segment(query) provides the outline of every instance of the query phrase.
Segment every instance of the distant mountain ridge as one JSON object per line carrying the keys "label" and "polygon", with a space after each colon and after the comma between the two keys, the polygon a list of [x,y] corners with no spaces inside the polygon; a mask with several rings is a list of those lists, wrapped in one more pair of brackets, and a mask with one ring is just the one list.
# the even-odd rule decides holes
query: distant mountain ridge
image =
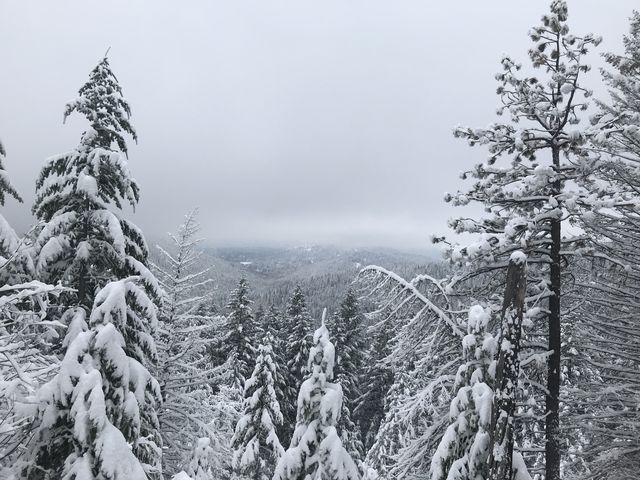
{"label": "distant mountain ridge", "polygon": [[313,246],[282,248],[274,247],[203,247],[202,268],[209,268],[208,275],[212,280],[212,301],[217,311],[224,312],[229,293],[243,276],[248,281],[254,310],[261,306],[266,307],[271,304],[280,309],[284,309],[294,287],[299,284],[305,293],[310,312],[317,320],[326,306],[330,313],[336,310],[347,290],[361,268],[373,264],[382,266],[410,279],[417,273],[432,272],[436,266],[442,266],[442,261],[434,256],[385,248],[344,248],[317,245]]}
{"label": "distant mountain ridge", "polygon": [[205,256],[211,263],[211,275],[217,287],[215,298],[223,305],[229,292],[241,277],[245,277],[250,284],[255,302],[255,306],[273,304],[280,309],[284,308],[293,288],[299,284],[307,297],[309,310],[315,318],[319,318],[324,307],[332,312],[336,309],[349,286],[361,268],[371,264],[381,265],[407,277],[430,270],[439,260],[430,256],[403,252],[391,249],[360,249],[354,248],[350,249],[325,246],[312,246],[310,247],[276,248],[204,248]]}

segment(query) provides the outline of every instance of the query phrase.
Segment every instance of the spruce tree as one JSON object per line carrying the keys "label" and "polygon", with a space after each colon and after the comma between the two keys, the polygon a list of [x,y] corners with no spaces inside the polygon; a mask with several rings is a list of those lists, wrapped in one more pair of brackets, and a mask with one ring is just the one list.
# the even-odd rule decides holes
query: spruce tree
{"label": "spruce tree", "polygon": [[307,372],[307,361],[312,340],[311,333],[311,318],[307,310],[305,297],[300,286],[296,286],[287,306],[285,321],[286,331],[288,335],[286,345],[286,383],[285,398],[281,404],[284,418],[284,428],[288,430],[282,440],[287,441],[292,434],[291,426],[295,423],[297,398],[297,392]]}
{"label": "spruce tree", "polygon": [[[266,332],[266,335],[270,335],[271,341],[271,357],[275,368],[274,381],[274,390],[280,406],[281,412],[284,415],[282,405],[287,399],[286,395],[288,374],[287,365],[285,360],[287,353],[287,339],[285,335],[283,321],[281,314],[272,304],[266,311],[263,319],[262,330]],[[287,437],[288,427],[284,425],[284,416],[283,417],[283,422],[277,425],[278,438],[282,441]]]}
{"label": "spruce tree", "polygon": [[65,120],[72,112],[77,112],[88,119],[89,126],[82,136],[79,144],[73,151],[48,158],[36,182],[36,199],[32,211],[43,225],[35,242],[36,272],[41,280],[51,283],[59,282],[75,289],[74,298],[66,303],[80,305],[90,310],[97,290],[110,281],[138,274],[151,286],[155,286],[155,280],[145,266],[148,253],[143,234],[136,226],[121,215],[120,210],[125,202],[135,207],[139,199],[139,187],[131,175],[126,161],[127,149],[125,134],[137,139],[136,134],[129,120],[131,108],[122,95],[122,90],[105,56],[91,72],[88,81],[80,88],[78,98],[67,104],[64,114]]}
{"label": "spruce tree", "polygon": [[308,364],[309,376],[301,385],[298,398],[296,426],[290,446],[277,464],[273,480],[290,480],[313,479],[336,480],[358,480],[360,477],[357,466],[342,444],[336,428],[342,409],[342,389],[338,383],[332,383],[335,360],[335,351],[325,324],[325,319],[323,314],[322,326],[314,333],[312,347],[309,352]]}
{"label": "spruce tree", "polygon": [[244,387],[244,380],[249,377],[253,369],[254,355],[255,350],[254,343],[256,339],[256,328],[251,306],[252,302],[248,295],[248,285],[246,279],[242,278],[239,282],[237,288],[231,292],[227,308],[229,312],[225,323],[221,346],[224,353],[223,357],[229,360],[231,368],[229,384],[242,391]]}
{"label": "spruce tree", "polygon": [[161,444],[156,410],[161,402],[159,385],[145,366],[154,360],[156,355],[153,333],[157,322],[155,306],[134,277],[109,283],[96,295],[95,303],[87,325],[84,308],[76,308],[65,339],[66,352],[59,373],[39,390],[36,399],[39,405],[39,424],[30,449],[30,459],[23,473],[26,479],[66,478],[88,480],[124,479],[131,480],[162,479]]}
{"label": "spruce tree", "polygon": [[[31,276],[33,268],[31,258],[20,250],[20,239],[12,227],[11,227],[2,214],[0,214],[0,285],[22,283],[28,281]],[[4,167],[4,162],[6,154],[2,142],[0,142],[0,206],[4,206],[5,202],[8,197],[12,197],[22,204],[22,199],[11,183],[8,175]]]}
{"label": "spruce tree", "polygon": [[272,347],[273,337],[267,333],[263,341],[259,346],[255,367],[252,376],[246,380],[244,391],[243,414],[237,423],[232,443],[234,448],[233,467],[238,478],[245,478],[253,480],[271,480],[276,463],[284,452],[278,437],[277,428],[281,425],[283,420],[275,388],[276,366],[272,357]]}
{"label": "spruce tree", "polygon": [[338,430],[345,447],[356,461],[362,460],[364,453],[360,429],[354,422],[352,413],[356,404],[356,400],[362,396],[360,382],[365,362],[364,357],[366,350],[366,341],[363,315],[359,311],[358,301],[353,291],[349,289],[331,323],[332,339],[336,352],[336,363],[334,369],[335,380],[342,386],[344,396],[342,410]]}
{"label": "spruce tree", "polygon": [[370,347],[366,352],[366,358],[362,376],[360,380],[362,394],[355,401],[353,416],[360,429],[365,448],[367,452],[372,446],[385,415],[385,400],[394,381],[393,371],[388,363],[388,357],[392,351],[391,347],[394,335],[391,322],[385,322],[368,328],[368,336],[372,339]]}

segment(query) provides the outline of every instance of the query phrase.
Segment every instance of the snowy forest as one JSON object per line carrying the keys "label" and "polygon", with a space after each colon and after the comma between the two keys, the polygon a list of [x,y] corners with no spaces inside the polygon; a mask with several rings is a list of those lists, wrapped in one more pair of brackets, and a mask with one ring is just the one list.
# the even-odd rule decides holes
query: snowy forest
{"label": "snowy forest", "polygon": [[[199,224],[207,205],[185,213],[183,221],[163,243],[149,244],[129,213],[145,193],[134,178],[136,158],[129,158],[128,146],[137,140],[134,115],[107,54],[97,62],[71,102],[59,107],[65,118],[82,119],[84,132],[70,151],[48,157],[35,181],[34,225],[20,233],[0,214],[0,480],[485,480],[636,479],[640,473],[640,86],[640,12],[630,17],[621,52],[601,52],[599,35],[573,31],[566,1],[554,0],[528,33],[531,49],[503,58],[495,76],[499,121],[485,128],[454,126],[453,135],[470,146],[465,189],[445,195],[444,202],[460,207],[461,216],[449,220],[450,235],[431,238],[444,257],[418,269],[363,264],[346,279],[292,283],[259,298],[245,277],[226,292],[214,287],[214,265],[207,265]],[[0,205],[23,200],[12,184],[12,144],[0,144]],[[600,82],[606,95],[599,98],[585,86],[585,78]],[[591,71],[589,58],[604,57],[607,68]]]}

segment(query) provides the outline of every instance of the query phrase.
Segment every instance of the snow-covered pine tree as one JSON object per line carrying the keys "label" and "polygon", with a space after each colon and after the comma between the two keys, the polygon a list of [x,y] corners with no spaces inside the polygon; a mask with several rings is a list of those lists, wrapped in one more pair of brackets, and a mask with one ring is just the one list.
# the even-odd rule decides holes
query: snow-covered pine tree
{"label": "snow-covered pine tree", "polygon": [[[266,334],[271,335],[271,345],[272,349],[271,356],[275,368],[274,381],[274,389],[280,406],[286,399],[286,395],[288,372],[285,359],[287,354],[287,339],[284,328],[282,316],[275,306],[271,305],[267,308],[263,320],[262,329]],[[284,419],[283,415],[283,420],[276,428],[279,439],[284,439],[290,430],[290,427],[283,425]],[[283,412],[281,406],[281,414]]]}
{"label": "snow-covered pine tree", "polygon": [[197,209],[186,214],[184,221],[175,235],[170,234],[171,245],[165,248],[158,246],[159,257],[152,267],[164,292],[159,314],[158,343],[159,360],[155,371],[163,393],[163,406],[159,413],[159,419],[165,452],[163,456],[163,472],[168,475],[173,475],[187,463],[192,453],[194,440],[205,435],[215,435],[216,431],[209,431],[207,424],[212,415],[206,400],[209,396],[213,373],[206,364],[205,351],[205,337],[201,334],[212,324],[212,317],[199,313],[199,307],[206,297],[204,290],[212,280],[205,278],[207,270],[199,270],[201,253],[198,249],[199,240],[195,237],[198,232]]}
{"label": "snow-covered pine tree", "polygon": [[256,334],[256,327],[251,307],[252,301],[249,297],[249,288],[246,279],[242,278],[235,289],[231,292],[227,306],[228,312],[223,330],[220,347],[222,351],[222,355],[229,363],[231,370],[228,384],[242,392],[245,379],[249,377],[254,367],[254,361]]}
{"label": "snow-covered pine tree", "polygon": [[388,362],[388,358],[392,351],[392,344],[394,336],[391,322],[382,322],[378,325],[368,327],[368,338],[372,338],[370,346],[365,352],[366,358],[362,376],[359,382],[362,387],[360,396],[356,399],[353,412],[353,416],[361,432],[366,452],[370,449],[374,442],[382,421],[385,415],[385,400],[391,387],[394,383],[393,372]]}
{"label": "snow-covered pine tree", "polygon": [[211,459],[213,455],[213,450],[210,445],[210,440],[208,437],[198,438],[187,469],[189,477],[193,480],[214,480],[210,466]]}
{"label": "snow-covered pine tree", "polygon": [[295,422],[297,406],[297,392],[307,372],[307,361],[312,342],[311,332],[312,324],[311,318],[307,310],[305,297],[300,286],[296,286],[287,306],[284,324],[285,330],[288,334],[286,345],[286,383],[285,396],[281,403],[281,407],[284,419],[285,436],[281,439],[283,444],[287,444],[293,432],[291,427]]}
{"label": "snow-covered pine tree", "polygon": [[0,142],[0,205],[4,205],[7,196],[13,197],[15,199],[20,202],[23,200],[10,182],[8,176],[4,167],[4,161],[6,156],[6,152],[3,145],[1,141]]}
{"label": "snow-covered pine tree", "polygon": [[135,207],[139,198],[139,188],[129,171],[125,157],[127,153],[126,133],[136,139],[136,133],[129,121],[130,107],[122,95],[122,90],[105,56],[91,72],[88,81],[79,89],[79,97],[67,104],[64,115],[65,119],[75,111],[86,117],[90,125],[81,138],[80,143],[73,151],[48,158],[36,182],[36,199],[32,211],[43,225],[35,242],[36,272],[41,281],[52,283],[60,282],[75,289],[72,299],[65,299],[65,303],[79,305],[90,311],[97,290],[110,281],[137,274],[151,286],[155,286],[155,280],[145,266],[148,252],[142,232],[131,222],[122,217],[119,211],[125,202]]}
{"label": "snow-covered pine tree", "polygon": [[360,381],[365,363],[364,358],[367,350],[363,315],[359,311],[358,300],[353,290],[349,289],[346,294],[340,306],[339,310],[334,316],[330,324],[332,335],[332,342],[335,346],[336,356],[334,370],[334,374],[337,383],[341,385],[343,392],[343,406],[339,422],[337,427],[343,444],[354,460],[358,462],[364,458],[364,448],[360,430],[353,420],[353,412],[357,399],[361,397]]}
{"label": "snow-covered pine tree", "polygon": [[446,430],[432,459],[430,475],[430,480],[454,480],[489,479],[489,465],[493,395],[492,388],[495,370],[495,359],[498,347],[496,339],[486,331],[490,318],[490,311],[486,311],[480,305],[475,305],[469,310],[467,326],[468,332],[462,341],[465,363],[461,365],[458,371],[454,390],[456,394],[452,401],[449,415],[451,423]]}
{"label": "snow-covered pine tree", "polygon": [[139,279],[133,277],[108,283],[97,295],[87,326],[83,308],[76,309],[65,338],[66,351],[59,373],[39,390],[36,399],[39,409],[39,425],[30,449],[30,458],[23,472],[24,479],[54,478],[84,480],[96,479],[131,480],[161,479],[161,445],[156,410],[161,400],[159,385],[145,366],[153,360],[156,354],[153,333],[157,322],[155,306],[138,283]]}
{"label": "snow-covered pine tree", "polygon": [[254,480],[271,480],[277,462],[284,452],[277,434],[277,427],[282,424],[283,420],[275,388],[276,366],[273,361],[271,345],[273,341],[271,334],[267,333],[263,341],[259,346],[254,370],[250,378],[246,380],[244,390],[243,414],[236,425],[235,434],[232,441],[234,450],[233,461],[233,468],[237,478],[244,478]]}
{"label": "snow-covered pine tree", "polygon": [[[20,242],[19,237],[3,216],[0,213],[0,285],[20,283],[27,280],[25,270],[31,266],[27,255],[21,255],[19,250]],[[4,206],[7,197],[12,197],[20,203],[22,199],[11,183],[8,175],[4,167],[5,153],[4,146],[0,140],[0,206]]]}
{"label": "snow-covered pine tree", "polygon": [[281,458],[276,467],[273,480],[321,479],[326,480],[358,480],[360,476],[357,466],[342,444],[336,428],[342,408],[342,390],[339,384],[332,382],[335,357],[335,351],[325,324],[326,310],[323,314],[321,327],[314,333],[312,346],[309,352],[308,365],[309,376],[301,385],[298,400],[297,421],[290,447]]}
{"label": "snow-covered pine tree", "polygon": [[587,109],[587,99],[592,93],[581,85],[582,75],[590,69],[582,60],[590,47],[599,44],[600,38],[590,34],[580,37],[569,34],[567,6],[565,0],[553,0],[549,13],[543,16],[541,24],[532,28],[529,33],[534,44],[529,53],[533,68],[541,70],[540,77],[520,75],[521,66],[506,56],[502,61],[503,72],[496,76],[500,85],[498,89],[502,104],[497,113],[509,112],[510,122],[495,124],[486,129],[457,128],[454,135],[466,139],[470,145],[486,145],[490,153],[489,159],[468,172],[477,181],[468,191],[446,196],[446,200],[458,206],[476,202],[483,204],[488,217],[476,220],[466,218],[453,220],[450,225],[458,233],[474,233],[479,240],[467,246],[451,248],[450,254],[453,261],[468,267],[469,277],[483,274],[482,287],[488,299],[490,288],[498,288],[504,276],[501,270],[507,267],[509,257],[514,250],[523,250],[530,261],[530,294],[547,304],[538,320],[546,319],[546,326],[539,330],[539,335],[548,337],[548,356],[545,389],[539,392],[545,396],[545,467],[547,480],[559,480],[561,459],[560,400],[562,300],[562,277],[569,259],[580,242],[580,238],[563,235],[563,220],[576,218],[590,207],[592,197],[588,189],[592,181],[593,164],[585,147],[587,134],[578,128],[579,111]]}

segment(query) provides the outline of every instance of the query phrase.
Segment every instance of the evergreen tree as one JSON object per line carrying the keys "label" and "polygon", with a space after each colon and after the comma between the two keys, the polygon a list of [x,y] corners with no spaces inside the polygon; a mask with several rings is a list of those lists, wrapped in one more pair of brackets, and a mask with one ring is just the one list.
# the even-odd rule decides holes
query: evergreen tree
{"label": "evergreen tree", "polygon": [[0,205],[4,205],[7,196],[10,196],[22,203],[22,199],[13,186],[10,182],[8,176],[4,167],[4,161],[6,156],[6,152],[3,145],[0,140]]}
{"label": "evergreen tree", "polygon": [[360,431],[352,419],[352,412],[356,404],[356,400],[361,397],[360,381],[364,365],[364,355],[366,351],[366,342],[363,318],[359,311],[358,301],[353,291],[349,289],[340,306],[339,312],[335,314],[331,325],[332,339],[336,352],[336,361],[334,369],[335,380],[342,386],[344,396],[342,411],[338,428],[343,444],[347,450],[356,461],[363,460],[364,450]]}
{"label": "evergreen tree", "polygon": [[253,368],[256,334],[256,328],[251,306],[252,301],[248,297],[248,282],[244,278],[239,281],[237,288],[231,293],[227,307],[229,312],[225,323],[221,346],[224,353],[224,357],[230,361],[231,371],[230,385],[242,391],[245,379],[249,377]]}
{"label": "evergreen tree", "polygon": [[187,469],[189,476],[192,480],[213,480],[212,473],[210,467],[210,461],[213,454],[213,451],[210,445],[210,438],[200,438],[196,443],[192,456]]}
{"label": "evergreen tree", "polygon": [[73,151],[52,157],[47,160],[36,182],[36,199],[32,210],[38,220],[44,224],[35,242],[36,272],[41,280],[51,283],[59,282],[76,290],[72,304],[81,305],[90,311],[96,291],[110,281],[138,274],[152,287],[156,282],[145,266],[148,252],[142,233],[133,223],[122,217],[118,211],[126,201],[134,208],[139,198],[139,188],[129,171],[125,157],[127,153],[126,133],[136,139],[136,133],[129,121],[130,107],[122,95],[122,90],[105,56],[91,72],[87,83],[80,88],[78,98],[67,104],[64,115],[65,119],[75,111],[86,117],[90,124],[82,136],[79,144]]}
{"label": "evergreen tree", "polygon": [[336,429],[342,407],[342,390],[339,384],[332,383],[335,354],[325,323],[323,314],[322,326],[313,335],[313,346],[309,352],[308,367],[310,375],[301,385],[298,400],[297,421],[290,447],[277,464],[273,480],[298,480],[307,479],[346,480],[356,480],[360,478],[357,466],[343,446]]}
{"label": "evergreen tree", "polygon": [[283,442],[291,438],[292,431],[290,426],[294,424],[296,415],[297,392],[307,372],[307,361],[311,344],[311,318],[307,310],[305,297],[300,287],[296,286],[287,306],[285,323],[288,334],[286,347],[287,351],[286,357],[286,364],[287,368],[285,397],[281,405],[284,419],[284,428],[290,427],[283,438]]}
{"label": "evergreen tree", "polygon": [[276,463],[284,452],[277,435],[276,430],[283,420],[275,388],[276,367],[272,357],[272,336],[267,334],[263,342],[258,348],[256,363],[252,376],[246,380],[244,390],[243,415],[237,423],[233,440],[234,453],[233,458],[233,467],[238,478],[245,478],[255,480],[271,480]]}
{"label": "evergreen tree", "polygon": [[[22,283],[28,281],[32,275],[33,271],[33,267],[31,259],[20,247],[21,241],[16,233],[6,220],[2,214],[0,214],[0,285]],[[8,175],[4,167],[5,153],[4,147],[0,141],[0,206],[4,206],[7,197],[12,197],[22,204],[22,199],[11,183]]]}
{"label": "evergreen tree", "polygon": [[487,479],[489,474],[489,461],[491,438],[491,419],[493,399],[492,387],[495,369],[495,359],[498,347],[496,339],[486,332],[491,312],[485,311],[480,305],[470,308],[467,325],[468,331],[462,342],[466,362],[459,367],[454,389],[457,393],[452,402],[449,416],[451,421],[432,459],[430,480],[454,480]]}
{"label": "evergreen tree", "polygon": [[161,401],[159,385],[144,365],[154,360],[156,355],[153,332],[157,322],[155,306],[133,278],[108,283],[97,295],[88,326],[85,320],[84,308],[77,308],[65,339],[66,352],[59,373],[38,391],[39,423],[35,439],[31,446],[30,459],[23,473],[27,479],[62,478],[89,480],[125,479],[142,480],[162,478],[161,461],[161,445],[156,410]]}
{"label": "evergreen tree", "polygon": [[355,401],[353,416],[361,431],[365,449],[369,450],[373,444],[385,414],[385,400],[394,381],[393,372],[388,362],[388,358],[392,350],[391,346],[394,334],[392,330],[391,322],[383,322],[379,325],[370,328],[368,337],[372,339],[370,347],[366,352],[366,363],[363,367],[363,374],[360,380],[361,388],[361,395]]}
{"label": "evergreen tree", "polygon": [[206,364],[205,351],[205,339],[202,334],[212,321],[211,316],[199,313],[199,308],[205,297],[202,292],[212,280],[204,278],[208,270],[199,270],[202,255],[198,248],[199,240],[194,236],[198,233],[197,209],[187,214],[176,235],[170,235],[172,245],[166,249],[158,246],[160,257],[153,269],[164,291],[159,316],[158,342],[159,358],[156,375],[163,393],[163,407],[159,414],[159,418],[165,451],[163,458],[163,471],[170,476],[178,471],[190,458],[193,448],[193,439],[205,435],[216,435],[206,427],[207,419],[211,417],[210,405],[205,400],[211,394],[209,385],[212,381],[212,375]]}
{"label": "evergreen tree", "polygon": [[477,180],[468,191],[446,196],[446,200],[461,206],[475,201],[484,205],[487,217],[476,220],[465,218],[453,220],[451,226],[458,233],[474,233],[478,240],[464,247],[453,247],[450,252],[451,260],[467,269],[468,279],[482,275],[479,285],[484,299],[496,293],[503,280],[509,257],[515,250],[523,250],[530,260],[530,292],[546,302],[547,306],[537,325],[546,325],[537,332],[539,338],[548,337],[548,354],[546,378],[535,378],[532,385],[546,382],[546,387],[538,392],[545,397],[545,407],[540,416],[545,422],[545,464],[547,480],[559,480],[561,459],[560,402],[562,328],[563,274],[567,272],[567,261],[580,246],[580,238],[563,235],[563,220],[579,218],[606,194],[592,195],[590,191],[594,162],[587,147],[588,132],[579,129],[579,112],[586,109],[590,92],[581,85],[583,75],[590,69],[582,60],[589,48],[598,44],[601,39],[590,34],[580,37],[569,34],[567,4],[562,0],[553,0],[549,14],[543,16],[541,24],[531,29],[529,34],[534,44],[529,53],[533,68],[543,70],[540,77],[520,75],[521,66],[507,56],[502,61],[503,72],[496,76],[499,83],[498,91],[502,104],[497,113],[509,113],[510,122],[495,124],[486,129],[457,128],[454,135],[466,139],[470,145],[486,145],[490,154],[487,161],[477,165],[469,174]]}
{"label": "evergreen tree", "polygon": [[[287,344],[282,317],[279,311],[272,304],[265,313],[262,329],[270,336],[272,349],[271,356],[275,368],[274,381],[274,389],[283,415],[282,403],[286,401],[286,397],[288,372],[285,359],[287,354]],[[283,420],[276,427],[279,439],[284,439],[289,431],[289,427],[284,425],[284,415]]]}

